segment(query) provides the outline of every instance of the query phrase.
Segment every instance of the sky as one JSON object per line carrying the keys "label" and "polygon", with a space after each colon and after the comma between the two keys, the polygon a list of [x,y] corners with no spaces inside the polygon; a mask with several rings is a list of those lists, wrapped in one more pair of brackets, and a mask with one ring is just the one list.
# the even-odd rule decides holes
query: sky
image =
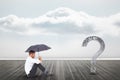
{"label": "sky", "polygon": [[85,38],[89,36],[97,36],[101,37],[104,41],[106,46],[105,47],[105,51],[99,56],[102,58],[120,58],[119,50],[120,44],[120,4],[120,0],[67,0],[0,0],[0,54],[1,54],[0,58],[26,58],[28,54],[29,53],[25,53],[25,50],[30,46],[36,44],[45,44],[51,47],[52,49],[47,51],[39,52],[39,56],[40,55],[45,58],[50,58],[48,57],[57,58],[90,58],[96,53],[100,46],[98,42],[94,41],[89,42],[89,43],[86,47],[82,47],[82,43]]}

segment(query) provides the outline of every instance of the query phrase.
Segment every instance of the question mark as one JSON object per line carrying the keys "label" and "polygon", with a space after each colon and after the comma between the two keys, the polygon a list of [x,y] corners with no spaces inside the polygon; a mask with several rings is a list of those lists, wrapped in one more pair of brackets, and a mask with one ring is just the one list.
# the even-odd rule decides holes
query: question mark
{"label": "question mark", "polygon": [[82,46],[85,47],[86,47],[89,42],[93,40],[98,41],[100,44],[100,48],[92,58],[91,63],[91,67],[90,72],[92,73],[89,73],[95,75],[96,73],[96,60],[101,54],[104,50],[105,48],[105,44],[103,40],[99,37],[95,36],[90,36],[88,37],[83,41]]}

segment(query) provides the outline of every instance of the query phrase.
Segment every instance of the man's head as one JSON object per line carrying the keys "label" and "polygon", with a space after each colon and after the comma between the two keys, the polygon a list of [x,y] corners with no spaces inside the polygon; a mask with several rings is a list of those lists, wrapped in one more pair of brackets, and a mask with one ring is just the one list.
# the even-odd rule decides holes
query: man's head
{"label": "man's head", "polygon": [[33,58],[35,58],[35,51],[31,50],[30,52],[29,50],[29,56]]}

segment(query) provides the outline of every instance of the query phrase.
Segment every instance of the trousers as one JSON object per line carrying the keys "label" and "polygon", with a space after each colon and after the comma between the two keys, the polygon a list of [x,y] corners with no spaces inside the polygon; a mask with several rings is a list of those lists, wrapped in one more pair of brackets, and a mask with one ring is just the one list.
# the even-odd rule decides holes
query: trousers
{"label": "trousers", "polygon": [[41,63],[37,64],[35,62],[29,74],[28,73],[28,77],[34,77],[37,71],[37,67],[38,68],[43,72],[45,72],[45,68]]}

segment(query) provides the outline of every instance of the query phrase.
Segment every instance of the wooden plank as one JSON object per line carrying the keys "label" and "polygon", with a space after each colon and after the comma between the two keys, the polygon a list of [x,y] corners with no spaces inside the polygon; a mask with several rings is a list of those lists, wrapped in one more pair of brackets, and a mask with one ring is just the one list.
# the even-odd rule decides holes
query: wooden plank
{"label": "wooden plank", "polygon": [[[38,75],[40,76],[35,79],[30,79],[33,80],[120,80],[120,61],[118,60],[113,60],[113,61],[111,60],[107,61],[106,59],[105,61],[103,60],[97,61],[97,75],[92,75],[88,74],[90,73],[90,61],[86,60],[48,60],[50,61],[46,60],[48,61],[43,61],[43,66],[45,66],[48,71],[53,74],[53,76],[47,77],[46,77],[40,74],[42,73],[38,68],[37,72],[37,76]],[[0,63],[0,80],[29,80],[26,76],[26,75],[24,71],[24,65],[25,61],[23,60],[1,60]]]}

